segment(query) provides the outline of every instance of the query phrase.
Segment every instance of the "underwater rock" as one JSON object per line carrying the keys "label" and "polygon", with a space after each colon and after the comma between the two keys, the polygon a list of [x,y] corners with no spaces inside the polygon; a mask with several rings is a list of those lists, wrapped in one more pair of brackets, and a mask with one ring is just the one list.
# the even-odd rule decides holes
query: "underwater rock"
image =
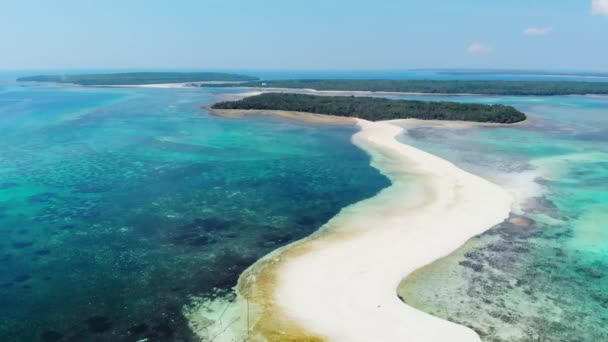
{"label": "underwater rock", "polygon": [[203,218],[197,218],[191,223],[180,226],[176,228],[176,231],[170,239],[174,244],[181,245],[187,245],[197,247],[208,245],[216,242],[211,233],[225,230],[231,227],[232,223],[230,221],[213,218],[201,219]]}
{"label": "underwater rock", "polygon": [[169,323],[165,321],[161,321],[151,329],[158,335],[165,338],[168,338],[174,335],[175,331],[175,329]]}
{"label": "underwater rock", "polygon": [[545,196],[541,196],[539,197],[532,197],[527,199],[523,206],[524,211],[527,213],[541,214],[545,214],[552,218],[556,219],[560,219],[561,215],[558,207],[550,200]]}
{"label": "underwater rock", "polygon": [[29,203],[42,203],[47,202],[57,197],[57,195],[53,193],[47,192],[46,193],[42,193],[30,196],[27,199]]}
{"label": "underwater rock", "polygon": [[29,247],[31,247],[33,244],[33,242],[15,242],[11,244],[13,245],[12,246],[17,249],[23,249]]}
{"label": "underwater rock", "polygon": [[59,341],[63,338],[63,334],[56,331],[48,330],[49,331],[44,331],[40,336],[42,341],[47,342],[54,342]]}
{"label": "underwater rock", "polygon": [[31,277],[29,274],[21,274],[17,276],[14,279],[15,282],[25,282],[32,278]]}
{"label": "underwater rock", "polygon": [[513,217],[509,218],[508,222],[514,225],[522,227],[529,227],[533,224],[533,220],[530,219],[523,216],[519,216],[513,215],[511,216]]}
{"label": "underwater rock", "polygon": [[103,316],[90,316],[86,321],[88,328],[89,331],[95,333],[101,333],[106,331],[110,329],[111,327],[111,323],[109,319],[107,317]]}
{"label": "underwater rock", "polygon": [[149,329],[148,325],[145,323],[141,323],[135,325],[130,328],[129,327],[129,332],[132,334],[140,335],[146,333]]}
{"label": "underwater rock", "polygon": [[316,223],[316,219],[310,216],[303,216],[299,218],[295,221],[300,225],[304,225],[308,226]]}
{"label": "underwater rock", "polygon": [[466,260],[464,261],[459,262],[459,265],[470,268],[474,271],[477,272],[482,272],[483,268],[483,265],[475,263]]}
{"label": "underwater rock", "polygon": [[576,269],[577,274],[578,273],[595,279],[599,279],[603,277],[603,272],[599,270],[591,268],[592,267],[580,267]]}
{"label": "underwater rock", "polygon": [[2,182],[4,183],[0,183],[0,190],[3,190],[13,188],[17,186],[19,184],[12,182]]}

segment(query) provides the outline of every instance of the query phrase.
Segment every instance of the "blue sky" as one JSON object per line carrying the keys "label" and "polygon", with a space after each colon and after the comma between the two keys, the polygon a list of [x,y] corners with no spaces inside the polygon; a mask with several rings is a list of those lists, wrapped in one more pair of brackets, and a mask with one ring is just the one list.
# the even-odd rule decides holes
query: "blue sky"
{"label": "blue sky", "polygon": [[340,1],[318,0],[297,1],[283,0],[183,0],[172,1],[139,0],[2,0],[0,6],[0,69],[137,68],[234,69],[395,69],[422,68],[511,68],[589,70],[608,70],[608,0],[432,0],[420,1],[362,0]]}

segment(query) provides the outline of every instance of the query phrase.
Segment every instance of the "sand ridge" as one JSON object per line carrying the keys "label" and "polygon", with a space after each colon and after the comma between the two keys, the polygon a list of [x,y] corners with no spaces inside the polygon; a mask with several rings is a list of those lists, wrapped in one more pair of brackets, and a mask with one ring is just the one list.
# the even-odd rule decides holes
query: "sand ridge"
{"label": "sand ridge", "polygon": [[[240,277],[235,305],[241,308],[240,320],[231,329],[241,329],[241,338],[255,341],[479,341],[477,334],[468,328],[432,316],[412,308],[400,301],[396,293],[399,283],[412,272],[448,254],[462,245],[470,238],[501,222],[508,217],[513,199],[511,195],[500,187],[479,177],[461,170],[449,162],[395,140],[404,129],[389,122],[372,122],[356,119],[362,130],[353,136],[353,142],[372,156],[372,165],[392,180],[392,185],[371,198],[347,207],[310,237],[281,248],[258,261]],[[220,335],[215,341],[225,340]]]}

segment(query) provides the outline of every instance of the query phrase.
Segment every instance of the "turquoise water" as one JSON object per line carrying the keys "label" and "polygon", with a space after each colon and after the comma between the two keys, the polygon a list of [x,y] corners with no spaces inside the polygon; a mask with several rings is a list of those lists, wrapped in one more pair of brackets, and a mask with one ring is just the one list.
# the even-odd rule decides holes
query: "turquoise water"
{"label": "turquoise water", "polygon": [[454,128],[420,127],[411,130],[403,140],[452,161],[461,167],[508,187],[518,182],[537,186],[541,192],[530,196],[522,206],[521,216],[527,224],[523,225],[506,222],[471,240],[460,250],[420,271],[402,285],[400,294],[404,301],[420,309],[475,329],[485,341],[608,341],[608,97],[569,96],[565,97],[449,97],[461,101],[511,104],[533,116],[530,124],[503,128]]}
{"label": "turquoise water", "polygon": [[389,182],[369,165],[369,157],[349,143],[355,127],[321,127],[268,119],[229,120],[207,116],[201,106],[210,104],[222,96],[213,89],[104,89],[50,86],[22,86],[8,83],[0,85],[0,336],[3,341],[134,341],[146,338],[155,341],[193,340],[181,309],[194,296],[206,298],[229,295],[240,273],[257,259],[280,246],[309,235],[344,206],[372,196]]}
{"label": "turquoise water", "polygon": [[[30,86],[0,82],[0,338],[9,341],[136,341],[146,338],[155,341],[194,340],[181,310],[193,296],[207,298],[230,297],[239,274],[264,254],[313,232],[344,206],[371,196],[389,182],[369,165],[369,158],[349,142],[356,127],[321,127],[265,118],[230,120],[207,116],[201,107],[221,99],[238,89],[101,89],[76,87]],[[472,327],[487,341],[608,341],[608,161],[608,97],[567,96],[563,97],[411,96],[407,98],[510,104],[534,116],[529,125],[500,128],[441,128],[424,126],[410,130],[402,140],[452,161],[459,166],[508,187],[518,183],[537,186],[542,192],[531,195],[515,218],[524,219],[526,226],[506,222],[469,241],[463,248],[420,272],[399,293],[406,302],[430,313]]]}

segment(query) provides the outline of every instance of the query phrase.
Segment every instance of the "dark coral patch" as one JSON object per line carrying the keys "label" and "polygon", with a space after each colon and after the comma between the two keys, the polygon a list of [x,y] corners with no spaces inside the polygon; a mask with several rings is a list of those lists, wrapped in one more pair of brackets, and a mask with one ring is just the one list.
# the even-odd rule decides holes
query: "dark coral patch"
{"label": "dark coral patch", "polygon": [[106,331],[110,329],[111,327],[111,323],[109,319],[107,317],[103,316],[90,316],[86,321],[88,328],[89,331],[95,333],[101,333]]}
{"label": "dark coral patch", "polygon": [[313,217],[307,216],[303,216],[296,220],[298,224],[307,226],[312,225],[316,223],[316,221]]}
{"label": "dark coral patch", "polygon": [[40,335],[42,341],[47,342],[54,342],[59,341],[63,338],[63,334],[56,331],[49,330],[44,332]]}
{"label": "dark coral patch", "polygon": [[138,335],[146,333],[149,329],[148,325],[145,323],[142,323],[135,325],[128,329],[131,334],[135,334]]}
{"label": "dark coral patch", "polygon": [[31,277],[29,274],[21,274],[17,276],[14,279],[15,282],[24,282],[32,278]]}
{"label": "dark coral patch", "polygon": [[196,218],[193,222],[177,227],[171,238],[172,243],[179,245],[184,245],[198,247],[207,245],[217,242],[212,236],[212,232],[222,231],[230,228],[231,224],[229,221],[213,218],[205,218],[207,219]]}
{"label": "dark coral patch", "polygon": [[481,264],[479,264],[465,260],[458,263],[462,266],[467,267],[471,269],[476,272],[481,272],[483,269],[483,265]]}
{"label": "dark coral patch", "polygon": [[47,202],[57,197],[54,193],[50,193],[48,192],[46,193],[42,193],[34,195],[28,197],[28,202],[31,203],[42,203]]}
{"label": "dark coral patch", "polygon": [[159,336],[164,338],[168,338],[172,337],[175,333],[175,329],[169,322],[165,321],[160,321],[159,323],[155,325],[152,329],[155,334]]}
{"label": "dark coral patch", "polygon": [[192,223],[184,226],[189,228],[205,230],[206,231],[213,231],[224,230],[230,227],[231,223],[228,221],[211,217],[213,218],[207,218],[203,219],[199,218],[195,219]]}
{"label": "dark coral patch", "polygon": [[13,188],[17,186],[19,184],[12,182],[2,182],[4,183],[0,183],[0,190],[3,190]]}
{"label": "dark coral patch", "polygon": [[17,249],[22,249],[30,247],[33,245],[33,242],[16,242],[12,243],[12,246]]}

